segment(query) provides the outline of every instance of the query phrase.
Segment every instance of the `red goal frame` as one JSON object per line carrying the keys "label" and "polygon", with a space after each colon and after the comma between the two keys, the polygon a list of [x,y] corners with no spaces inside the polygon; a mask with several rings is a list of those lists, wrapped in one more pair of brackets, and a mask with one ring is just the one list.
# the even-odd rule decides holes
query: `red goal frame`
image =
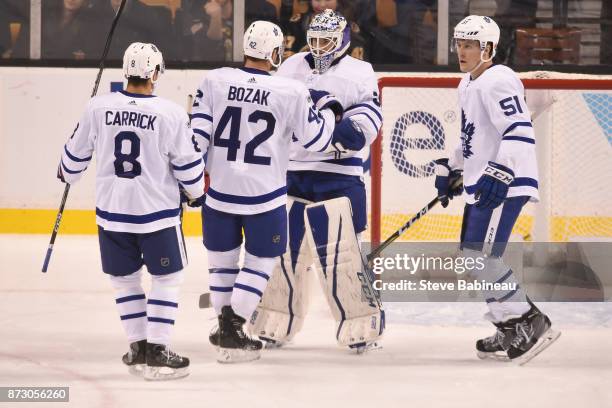
{"label": "red goal frame", "polygon": [[[381,243],[382,193],[382,145],[383,131],[381,127],[377,138],[371,146],[371,164],[370,168],[371,182],[371,207],[370,236],[372,248]],[[569,78],[557,79],[531,78],[529,79],[522,79],[525,89],[585,90],[612,90],[612,79],[575,79]],[[383,104],[383,89],[387,87],[439,88],[457,88],[462,77],[424,77],[394,76],[392,77],[381,77],[378,81],[380,103]]]}

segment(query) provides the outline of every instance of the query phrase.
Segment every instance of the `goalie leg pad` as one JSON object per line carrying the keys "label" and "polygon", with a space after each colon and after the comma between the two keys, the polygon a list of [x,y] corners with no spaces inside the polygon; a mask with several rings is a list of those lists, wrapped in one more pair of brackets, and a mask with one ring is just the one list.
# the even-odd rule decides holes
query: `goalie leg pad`
{"label": "goalie leg pad", "polygon": [[310,202],[289,197],[288,208],[288,216],[289,238],[286,252],[282,255],[271,276],[266,290],[259,305],[251,317],[249,324],[249,330],[252,335],[256,335],[270,343],[281,345],[289,341],[301,330],[307,309],[307,302],[308,296],[307,273],[312,262],[307,241],[304,237],[304,208]]}
{"label": "goalie leg pad", "polygon": [[377,293],[372,289],[372,272],[366,269],[352,221],[351,206],[348,198],[342,197],[306,206],[306,234],[322,288],[333,315],[338,324],[336,335],[338,343],[343,346],[358,347],[374,341],[382,335],[385,325],[384,311]]}

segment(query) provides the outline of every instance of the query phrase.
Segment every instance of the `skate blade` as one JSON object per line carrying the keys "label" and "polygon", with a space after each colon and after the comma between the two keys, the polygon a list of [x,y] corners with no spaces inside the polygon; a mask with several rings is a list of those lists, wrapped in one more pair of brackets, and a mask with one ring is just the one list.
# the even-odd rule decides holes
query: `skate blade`
{"label": "skate blade", "polygon": [[381,343],[377,341],[375,341],[362,346],[351,348],[352,352],[353,351],[358,355],[362,355],[367,353],[371,351],[380,350],[383,348]]}
{"label": "skate blade", "polygon": [[492,360],[497,361],[508,362],[510,361],[509,357],[505,354],[503,354],[500,352],[492,352],[488,353],[488,352],[477,351],[477,355],[479,359],[484,360]]}
{"label": "skate blade", "polygon": [[260,354],[259,350],[248,350],[236,349],[218,348],[217,353],[217,361],[222,364],[229,364],[242,363],[257,360],[260,358]]}
{"label": "skate blade", "polygon": [[139,377],[144,377],[144,373],[146,365],[147,364],[136,364],[128,366],[128,372],[132,375]]}
{"label": "skate blade", "polygon": [[260,340],[263,340],[264,344],[264,348],[269,350],[272,349],[277,349],[282,348],[285,344],[285,343],[277,341],[264,339],[260,338]]}
{"label": "skate blade", "polygon": [[555,342],[560,336],[561,332],[556,331],[549,328],[538,340],[534,346],[531,349],[521,356],[514,359],[513,362],[521,366],[527,363]]}
{"label": "skate blade", "polygon": [[164,381],[177,379],[185,377],[189,375],[188,367],[178,368],[180,369],[174,369],[167,367],[154,367],[146,366],[144,372],[144,376],[145,380],[150,381]]}

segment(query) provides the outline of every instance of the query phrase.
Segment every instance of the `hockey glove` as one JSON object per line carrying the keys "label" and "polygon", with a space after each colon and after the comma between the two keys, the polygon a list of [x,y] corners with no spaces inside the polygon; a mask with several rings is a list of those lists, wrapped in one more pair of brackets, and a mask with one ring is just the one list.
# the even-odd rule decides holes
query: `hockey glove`
{"label": "hockey glove", "polygon": [[485,209],[495,209],[506,199],[508,192],[509,186],[514,180],[514,172],[509,168],[494,162],[489,161],[488,164],[476,185],[475,197],[477,201],[476,206]]}
{"label": "hockey glove", "polygon": [[438,198],[442,206],[446,208],[452,198],[461,194],[463,190],[463,186],[461,185],[452,189],[453,185],[460,176],[461,178],[461,170],[456,169],[452,170],[448,163],[449,158],[444,158],[433,161],[436,165],[436,170],[435,187],[438,192]]}
{"label": "hockey glove", "polygon": [[61,162],[58,166],[57,172],[57,176],[56,176],[62,183],[66,183],[66,182],[64,178],[61,166]]}
{"label": "hockey glove", "polygon": [[194,208],[201,207],[205,202],[206,195],[204,194],[203,193],[200,197],[194,198],[190,198],[186,192],[181,188],[180,189],[180,196],[181,204],[185,203],[190,207]]}
{"label": "hockey glove", "polygon": [[340,121],[342,117],[343,113],[343,108],[341,104],[336,97],[328,92],[311,89],[309,89],[310,94],[315,106],[318,110],[331,109],[334,114],[336,118],[336,122]]}
{"label": "hockey glove", "polygon": [[359,126],[359,124],[349,118],[344,118],[336,125],[332,137],[332,143],[340,150],[344,151],[348,150],[353,151],[359,151],[365,146],[366,140],[363,132]]}

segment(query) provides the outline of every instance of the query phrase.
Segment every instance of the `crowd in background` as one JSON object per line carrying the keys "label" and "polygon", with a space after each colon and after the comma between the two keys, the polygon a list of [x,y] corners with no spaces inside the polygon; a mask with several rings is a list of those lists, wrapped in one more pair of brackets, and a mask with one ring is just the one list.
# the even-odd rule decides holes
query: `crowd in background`
{"label": "crowd in background", "polygon": [[[245,0],[245,28],[254,20],[269,20],[280,25],[286,36],[286,57],[306,48],[306,30],[313,16],[327,8],[338,10],[346,16],[351,28],[350,55],[377,64],[403,64],[432,65],[437,63],[437,0]],[[110,50],[109,59],[118,59],[128,44],[135,41],[156,43],[163,52],[166,61],[220,62],[233,60],[233,0],[128,0]],[[122,0],[42,0],[41,59],[99,60],[112,19]],[[0,0],[0,58],[28,58],[30,54],[29,0]],[[498,5],[494,17],[502,28],[499,59],[504,62],[512,62],[514,46],[514,32],[516,27],[535,27],[538,0],[489,0]],[[601,10],[601,64],[612,64],[612,2],[603,0]],[[449,1],[449,32],[452,36],[452,27],[466,15],[473,11],[468,0]]]}

